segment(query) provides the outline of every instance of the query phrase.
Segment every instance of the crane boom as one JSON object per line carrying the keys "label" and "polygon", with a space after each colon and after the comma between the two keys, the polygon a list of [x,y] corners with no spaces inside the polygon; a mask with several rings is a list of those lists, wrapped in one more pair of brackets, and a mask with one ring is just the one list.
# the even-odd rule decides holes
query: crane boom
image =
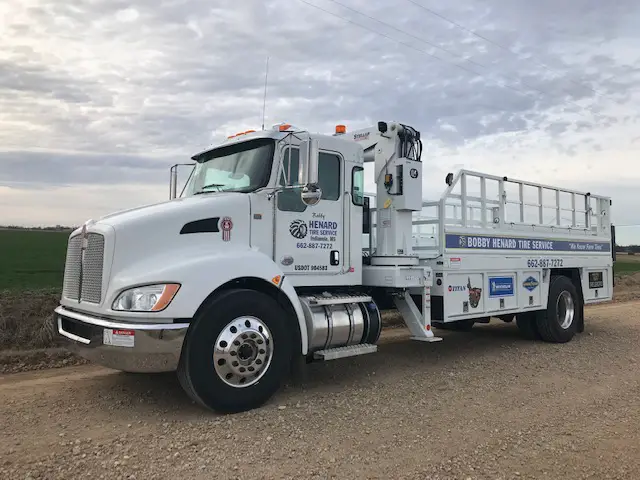
{"label": "crane boom", "polygon": [[[420,133],[412,127],[405,125],[396,123],[378,122],[377,126],[368,127],[347,133],[355,141],[362,145],[364,152],[364,162],[375,162],[375,147],[382,142],[393,142],[397,144],[397,155],[410,158],[421,162],[422,143],[420,139]],[[337,135],[346,135],[346,133],[342,133]]]}

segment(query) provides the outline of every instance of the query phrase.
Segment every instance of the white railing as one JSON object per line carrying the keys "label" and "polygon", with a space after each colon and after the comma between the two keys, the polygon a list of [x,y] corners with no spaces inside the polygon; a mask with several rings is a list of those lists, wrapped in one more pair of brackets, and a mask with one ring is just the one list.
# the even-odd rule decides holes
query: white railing
{"label": "white railing", "polygon": [[[610,236],[610,199],[603,196],[503,177],[494,176],[466,170],[460,170],[440,199],[441,205],[447,215],[442,224],[467,228],[490,228],[534,231],[560,232],[566,235],[579,235]],[[450,217],[448,207],[452,207],[454,216]]]}
{"label": "white railing", "polygon": [[[424,201],[422,212],[414,212],[413,231],[414,249],[421,252],[437,252],[446,231],[453,229],[491,229],[523,233],[528,232],[545,233],[571,237],[586,236],[610,237],[610,198],[562,188],[464,170],[460,170],[438,201]],[[365,193],[370,198],[372,213],[372,243],[375,247],[375,193]],[[365,248],[369,243],[369,236],[365,235]]]}

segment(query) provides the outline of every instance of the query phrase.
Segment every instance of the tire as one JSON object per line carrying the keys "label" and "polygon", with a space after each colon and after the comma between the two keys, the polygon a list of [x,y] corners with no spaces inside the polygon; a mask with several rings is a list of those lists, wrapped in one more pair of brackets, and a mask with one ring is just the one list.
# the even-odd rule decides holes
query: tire
{"label": "tire", "polygon": [[552,276],[549,290],[547,310],[538,315],[536,321],[537,327],[541,337],[545,341],[553,343],[567,343],[576,335],[579,319],[580,298],[574,285],[570,279],[564,276]]}
{"label": "tire", "polygon": [[250,410],[263,405],[280,387],[282,381],[289,372],[292,354],[292,336],[287,314],[274,299],[263,293],[248,289],[236,289],[223,292],[207,302],[194,319],[186,338],[178,371],[178,377],[183,388],[192,399],[206,408],[221,413],[234,413]]}
{"label": "tire", "polygon": [[538,330],[536,318],[537,312],[528,312],[524,313],[516,314],[516,324],[521,333],[523,337],[529,340],[540,340],[542,339]]}

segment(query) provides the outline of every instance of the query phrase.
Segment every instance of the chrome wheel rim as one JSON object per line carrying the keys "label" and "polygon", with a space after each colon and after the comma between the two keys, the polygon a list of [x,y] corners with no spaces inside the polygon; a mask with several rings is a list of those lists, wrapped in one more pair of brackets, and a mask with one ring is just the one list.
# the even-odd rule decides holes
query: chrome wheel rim
{"label": "chrome wheel rim", "polygon": [[572,323],[574,318],[575,312],[574,302],[572,297],[569,292],[563,291],[559,296],[557,300],[556,310],[557,314],[557,319],[559,324],[561,328],[566,330],[570,327]]}
{"label": "chrome wheel rim", "polygon": [[247,387],[259,381],[268,369],[272,358],[273,344],[271,334],[268,328],[260,319],[250,316],[244,316],[235,319],[225,326],[217,337],[213,354],[213,359],[215,370],[220,379],[228,385],[237,388]]}

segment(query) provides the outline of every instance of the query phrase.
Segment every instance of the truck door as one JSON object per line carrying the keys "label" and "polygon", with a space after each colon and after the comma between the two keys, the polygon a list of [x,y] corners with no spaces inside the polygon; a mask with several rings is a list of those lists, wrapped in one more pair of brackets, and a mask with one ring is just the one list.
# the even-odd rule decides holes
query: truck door
{"label": "truck door", "polygon": [[[319,155],[318,178],[322,193],[320,201],[316,205],[308,206],[300,198],[301,188],[288,189],[277,194],[275,230],[276,234],[274,261],[279,264],[285,274],[327,275],[341,273],[343,268],[344,230],[343,207],[342,203],[343,157],[335,152],[326,152],[321,150]],[[299,150],[295,146],[284,150],[283,173],[280,177],[280,186],[298,182]]]}

